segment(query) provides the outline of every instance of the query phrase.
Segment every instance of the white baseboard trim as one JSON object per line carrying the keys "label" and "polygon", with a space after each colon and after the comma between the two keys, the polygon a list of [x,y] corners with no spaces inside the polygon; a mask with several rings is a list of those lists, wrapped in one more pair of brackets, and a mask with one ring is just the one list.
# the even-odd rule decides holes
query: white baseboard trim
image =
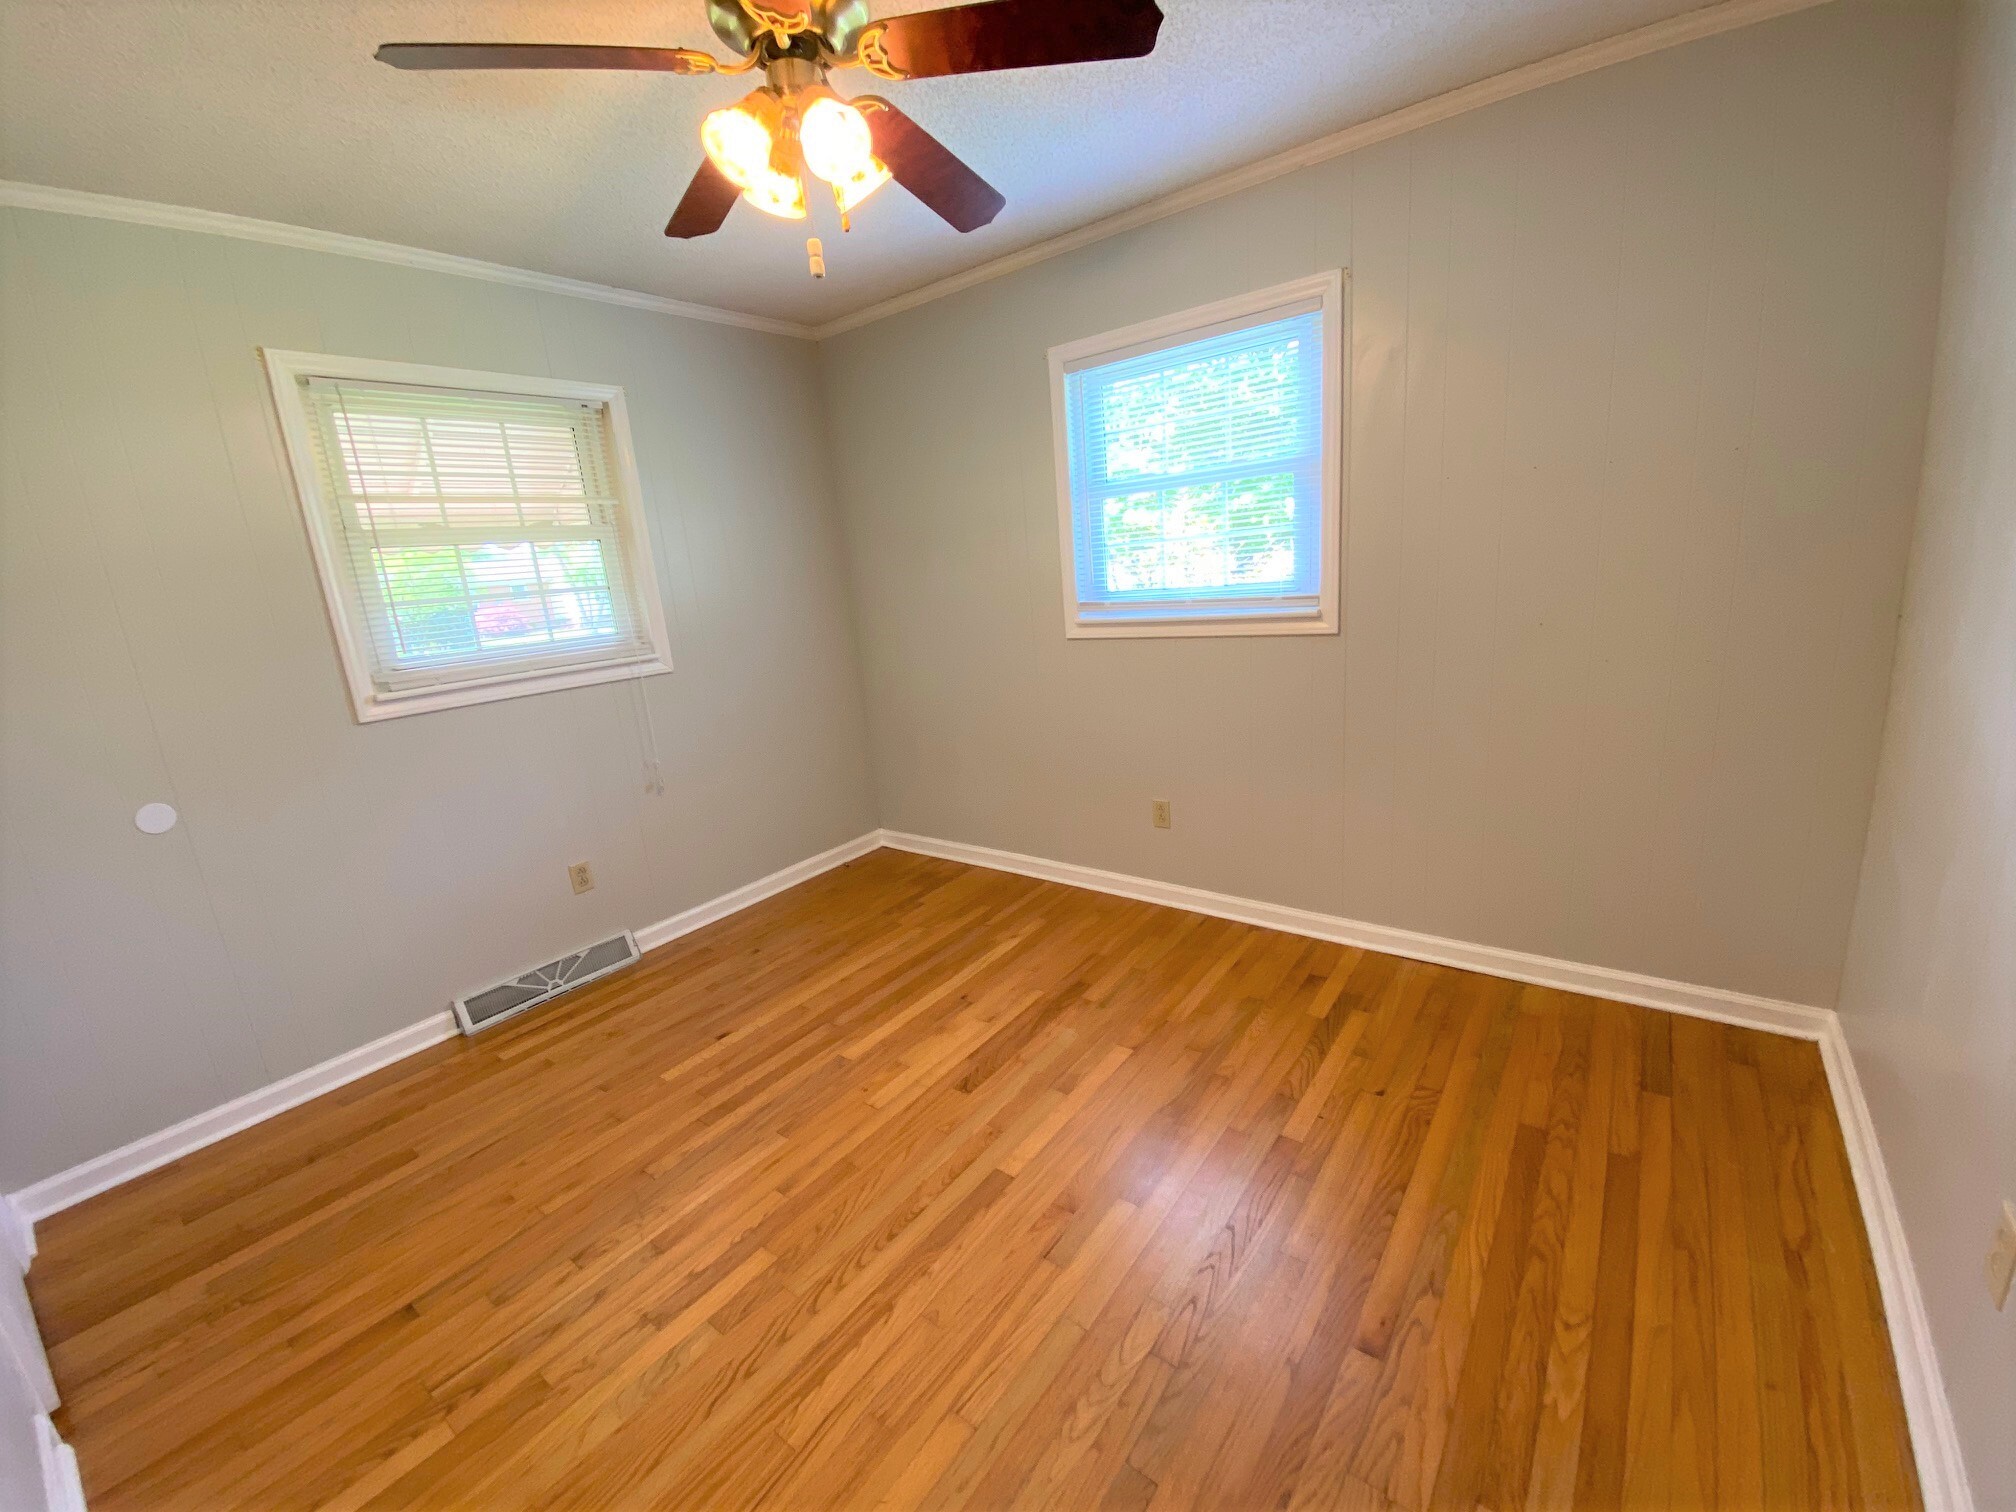
{"label": "white baseboard trim", "polygon": [[658,922],[636,929],[633,933],[640,950],[651,950],[877,849],[884,843],[880,831],[872,831]]}
{"label": "white baseboard trim", "polygon": [[1929,1512],[1974,1512],[1974,1502],[1919,1283],[1874,1126],[1849,1045],[1837,1018],[1820,1041],[1820,1050],[1861,1205],[1895,1357],[1925,1506]]}
{"label": "white baseboard trim", "polygon": [[87,1512],[77,1459],[74,1450],[63,1441],[48,1415],[38,1415],[34,1422],[46,1512]]}
{"label": "white baseboard trim", "polygon": [[[0,1217],[9,1245],[19,1243],[33,1256],[33,1223],[457,1034],[453,1012],[445,1011],[33,1184],[8,1196]],[[634,931],[640,949],[650,950],[880,847],[880,832],[873,831],[668,918]],[[23,1221],[18,1235],[7,1224],[17,1215]]]}
{"label": "white baseboard trim", "polygon": [[1459,969],[1816,1040],[1823,1039],[1834,1019],[1830,1010],[1462,941],[986,847],[885,830],[882,843],[893,848],[1037,878]]}
{"label": "white baseboard trim", "polygon": [[1892,1190],[1846,1038],[1833,1010],[1455,940],[986,847],[885,830],[881,843],[896,849],[1008,872],[1409,958],[1816,1041],[1848,1153],[1883,1300],[1926,1508],[1931,1512],[1975,1512],[1920,1291]]}
{"label": "white baseboard trim", "polygon": [[453,1013],[445,1011],[289,1076],[15,1192],[9,1200],[33,1223],[457,1034]]}

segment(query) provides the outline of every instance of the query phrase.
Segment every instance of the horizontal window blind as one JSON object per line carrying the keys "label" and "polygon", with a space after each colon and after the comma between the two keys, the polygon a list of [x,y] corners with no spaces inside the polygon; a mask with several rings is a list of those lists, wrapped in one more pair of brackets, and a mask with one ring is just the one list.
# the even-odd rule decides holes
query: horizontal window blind
{"label": "horizontal window blind", "polygon": [[1313,298],[1147,346],[1079,360],[1065,369],[1065,407],[1078,612],[1081,620],[1315,615],[1321,595],[1324,325],[1321,301]]}
{"label": "horizontal window blind", "polygon": [[321,489],[358,621],[368,628],[373,683],[385,694],[512,677],[525,672],[646,660],[654,654],[629,561],[604,405],[567,399],[310,377],[300,380]]}

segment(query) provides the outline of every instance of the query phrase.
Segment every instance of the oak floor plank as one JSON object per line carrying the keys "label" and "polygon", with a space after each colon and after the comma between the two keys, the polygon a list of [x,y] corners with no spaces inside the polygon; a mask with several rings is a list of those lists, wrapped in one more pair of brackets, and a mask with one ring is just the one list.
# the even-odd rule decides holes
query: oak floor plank
{"label": "oak floor plank", "polygon": [[[1625,1023],[1613,1004],[1597,1006],[1592,1025],[1588,1087],[1578,1128],[1571,1178],[1571,1207],[1563,1248],[1533,1461],[1528,1481],[1527,1506],[1535,1510],[1573,1503],[1588,1391],[1605,1219],[1612,1121],[1617,1112],[1615,1095]],[[1617,1306],[1628,1306],[1626,1293]]]}
{"label": "oak floor plank", "polygon": [[1717,1506],[1715,1276],[1712,1251],[1708,1169],[1713,1128],[1723,1115],[1714,1096],[1712,1068],[1718,1042],[1711,1025],[1676,1021],[1668,1027],[1671,1050],[1671,1151],[1672,1405],[1668,1483],[1673,1512]]}
{"label": "oak floor plank", "polygon": [[1818,1218],[1811,1163],[1800,1128],[1800,1109],[1815,1089],[1810,1079],[1817,1070],[1806,1047],[1786,1041],[1759,1046],[1759,1068],[1767,1089],[1763,1099],[1775,1153],[1781,1239],[1792,1297],[1808,1300],[1793,1308],[1800,1378],[1806,1411],[1804,1456],[1812,1478],[1813,1501],[1826,1508],[1854,1505],[1860,1496],[1840,1338],[1833,1302],[1833,1282],[1818,1240]]}
{"label": "oak floor plank", "polygon": [[1581,1137],[1592,1086],[1590,1045],[1594,1017],[1587,1006],[1563,1001],[1557,1008],[1562,1034],[1544,1121],[1544,1148],[1497,1397],[1497,1421],[1490,1476],[1482,1499],[1497,1508],[1525,1508],[1547,1391],[1549,1355],[1554,1345],[1563,1268],[1576,1211],[1578,1151],[1600,1139],[1607,1149],[1607,1105],[1587,1111],[1588,1122],[1602,1126],[1586,1141]]}
{"label": "oak floor plank", "polygon": [[[1623,1440],[1623,1476],[1619,1505],[1665,1506],[1670,1497],[1669,1465],[1672,1440],[1673,1368],[1673,1305],[1671,1215],[1672,1185],[1672,1108],[1670,1095],[1649,1090],[1641,1097],[1634,1271],[1629,1370]],[[1585,1431],[1603,1432],[1603,1419],[1593,1418]]]}
{"label": "oak floor plank", "polygon": [[[1406,1417],[1397,1454],[1383,1490],[1392,1500],[1406,1507],[1427,1506],[1435,1485],[1466,1360],[1523,1113],[1525,1087],[1540,1055],[1539,1017],[1518,1007],[1518,993],[1505,983],[1499,1014],[1507,1041],[1504,1060],[1480,1086],[1480,1097],[1488,1092],[1489,1103],[1480,1102],[1469,1138],[1473,1151],[1453,1163],[1458,1173],[1475,1162],[1475,1174],[1463,1188],[1461,1174],[1450,1189],[1451,1216],[1456,1228],[1427,1349],[1413,1397],[1405,1403]],[[1375,1436],[1360,1451],[1370,1455],[1379,1445]]]}
{"label": "oak floor plank", "polygon": [[1704,1057],[1704,1098],[1717,1114],[1708,1131],[1708,1187],[1711,1261],[1714,1279],[1716,1485],[1719,1504],[1730,1507],[1765,1506],[1758,1324],[1751,1258],[1751,1234],[1744,1192],[1745,1150],[1736,1130],[1736,1068],[1727,1058],[1729,1036],[1720,1025],[1698,1025],[1699,1037],[1711,1046]]}
{"label": "oak floor plank", "polygon": [[93,1507],[121,1512],[808,1508],[1286,1509],[1916,1507],[1917,1487],[1888,1338],[1840,1131],[1812,1045],[886,850],[700,930],[525,1020],[427,1051],[46,1221],[32,1283]]}

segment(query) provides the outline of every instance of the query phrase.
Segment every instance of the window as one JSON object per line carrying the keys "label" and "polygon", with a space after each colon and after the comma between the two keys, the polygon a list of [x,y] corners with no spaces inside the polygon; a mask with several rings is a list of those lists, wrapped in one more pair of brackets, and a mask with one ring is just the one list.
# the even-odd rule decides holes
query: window
{"label": "window", "polygon": [[1335,633],[1341,539],[1342,273],[1334,272],[1051,350],[1050,356],[1057,441],[1067,632],[1071,637]]}
{"label": "window", "polygon": [[268,350],[264,357],[356,714],[363,721],[671,670],[621,388]]}

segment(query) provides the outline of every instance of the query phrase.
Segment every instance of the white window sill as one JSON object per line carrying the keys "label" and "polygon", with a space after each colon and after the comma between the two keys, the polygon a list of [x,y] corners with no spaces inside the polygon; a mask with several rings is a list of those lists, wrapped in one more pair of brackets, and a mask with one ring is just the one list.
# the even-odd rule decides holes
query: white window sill
{"label": "white window sill", "polygon": [[1159,619],[1143,617],[1087,619],[1074,616],[1066,626],[1066,638],[1166,638],[1333,635],[1339,632],[1334,616],[1309,614],[1292,616],[1240,615]]}
{"label": "white window sill", "polygon": [[562,668],[547,672],[532,672],[493,682],[446,686],[403,694],[374,693],[359,700],[358,720],[365,723],[567,689],[670,673],[673,669],[668,661],[654,660]]}

